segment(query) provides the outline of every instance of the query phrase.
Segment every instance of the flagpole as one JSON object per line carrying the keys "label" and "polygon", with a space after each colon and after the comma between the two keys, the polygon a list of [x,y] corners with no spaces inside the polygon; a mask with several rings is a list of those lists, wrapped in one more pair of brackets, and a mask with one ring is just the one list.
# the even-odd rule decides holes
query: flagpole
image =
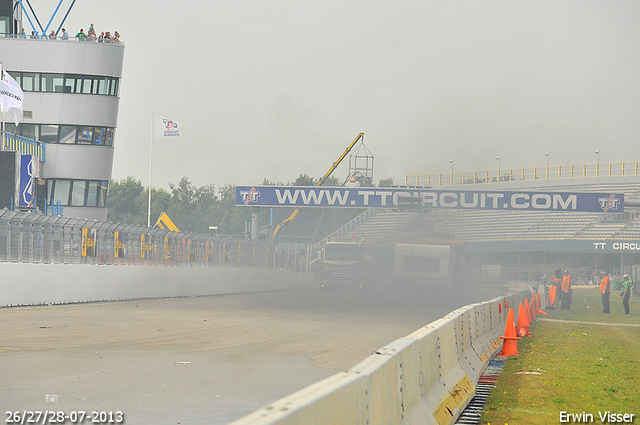
{"label": "flagpole", "polygon": [[148,206],[148,222],[146,226],[151,227],[150,223],[151,205],[151,190],[152,184],[151,186],[152,176],[152,163],[153,145],[153,141],[155,136],[154,131],[155,133],[154,125],[155,127],[155,115],[152,110],[152,127],[150,147],[150,156],[149,173]]}
{"label": "flagpole", "polygon": [[[4,112],[4,108],[5,107],[1,106],[0,107],[2,114],[2,120],[0,123],[0,138],[1,136],[0,145],[0,150],[4,152],[5,140],[5,125]],[[4,78],[4,72],[2,64],[2,62],[0,62],[0,80]]]}

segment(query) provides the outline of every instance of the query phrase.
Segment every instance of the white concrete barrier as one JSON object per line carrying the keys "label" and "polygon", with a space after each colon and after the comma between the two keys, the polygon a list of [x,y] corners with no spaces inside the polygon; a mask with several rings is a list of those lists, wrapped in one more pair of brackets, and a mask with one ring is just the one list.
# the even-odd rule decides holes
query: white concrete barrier
{"label": "white concrete barrier", "polygon": [[196,296],[251,292],[314,288],[313,277],[283,270],[230,268],[193,268],[138,266],[84,265],[10,263],[0,263],[0,306],[11,306],[66,303],[147,298]]}
{"label": "white concrete barrier", "polygon": [[475,394],[475,384],[493,356],[503,347],[499,336],[503,335],[507,316],[506,300],[510,308],[525,297],[521,293],[513,295],[463,307],[407,336],[394,341],[346,372],[335,375],[278,401],[236,421],[233,425],[251,425],[284,424],[291,425],[326,424],[375,425],[379,424],[444,425],[453,423]]}
{"label": "white concrete barrier", "polygon": [[343,372],[332,376],[267,406],[240,420],[236,423],[253,423],[290,425],[299,424],[320,425],[336,423],[334,419],[336,410],[340,412],[340,423],[349,424],[365,424],[370,415],[369,409],[372,403],[369,383],[365,375],[347,372]]}

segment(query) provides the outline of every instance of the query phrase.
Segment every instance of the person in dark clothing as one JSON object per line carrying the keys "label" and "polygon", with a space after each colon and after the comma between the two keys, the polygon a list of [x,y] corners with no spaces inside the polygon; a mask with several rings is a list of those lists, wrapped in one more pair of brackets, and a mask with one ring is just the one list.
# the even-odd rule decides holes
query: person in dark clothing
{"label": "person in dark clothing", "polygon": [[556,287],[556,291],[557,297],[556,306],[559,305],[562,310],[562,306],[563,294],[561,284],[563,276],[563,273],[564,269],[562,268],[558,268],[560,269],[556,269],[553,273],[553,280],[552,278],[553,283]]}
{"label": "person in dark clothing", "polygon": [[571,276],[568,271],[569,270],[564,269],[563,273],[562,284],[561,282],[562,290],[561,309],[570,310],[571,298]]}
{"label": "person in dark clothing", "polygon": [[619,295],[623,298],[622,302],[625,310],[625,314],[630,314],[629,300],[631,295],[632,283],[630,276],[626,273],[623,277],[624,281],[621,294]]}

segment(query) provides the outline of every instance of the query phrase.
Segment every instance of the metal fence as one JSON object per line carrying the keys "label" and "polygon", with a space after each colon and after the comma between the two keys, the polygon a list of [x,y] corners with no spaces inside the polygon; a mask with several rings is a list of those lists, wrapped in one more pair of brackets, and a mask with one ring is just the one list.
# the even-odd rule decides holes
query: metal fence
{"label": "metal fence", "polygon": [[424,174],[406,175],[404,184],[410,186],[439,186],[468,185],[501,182],[528,181],[575,178],[635,176],[640,175],[640,162],[627,162],[625,163],[604,163],[573,165],[567,165],[534,167],[463,172],[431,174]]}
{"label": "metal fence", "polygon": [[313,258],[309,258],[310,254],[310,243],[292,242],[281,243],[275,244],[275,265],[277,268],[291,270],[292,272],[307,273],[309,272],[309,263]]}
{"label": "metal fence", "polygon": [[274,251],[272,243],[184,232],[174,232],[155,228],[56,216],[2,209],[0,213],[0,262],[52,263],[190,267],[274,267]]}

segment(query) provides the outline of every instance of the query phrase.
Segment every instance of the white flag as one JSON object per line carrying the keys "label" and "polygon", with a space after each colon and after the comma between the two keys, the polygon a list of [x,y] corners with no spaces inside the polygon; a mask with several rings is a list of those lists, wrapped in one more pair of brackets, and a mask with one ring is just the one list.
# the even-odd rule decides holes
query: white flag
{"label": "white flag", "polygon": [[0,105],[4,106],[6,110],[13,107],[22,110],[23,106],[24,95],[23,91],[18,83],[5,71],[3,79],[0,79]]}
{"label": "white flag", "polygon": [[[22,110],[23,108],[24,93],[19,84],[5,71],[4,74],[4,78],[0,79],[0,109],[7,111],[12,108],[16,108]],[[16,127],[19,123],[15,110],[12,110]]]}
{"label": "white flag", "polygon": [[170,119],[155,115],[154,118],[154,127],[155,136],[155,140],[162,139],[181,138],[182,123]]}

